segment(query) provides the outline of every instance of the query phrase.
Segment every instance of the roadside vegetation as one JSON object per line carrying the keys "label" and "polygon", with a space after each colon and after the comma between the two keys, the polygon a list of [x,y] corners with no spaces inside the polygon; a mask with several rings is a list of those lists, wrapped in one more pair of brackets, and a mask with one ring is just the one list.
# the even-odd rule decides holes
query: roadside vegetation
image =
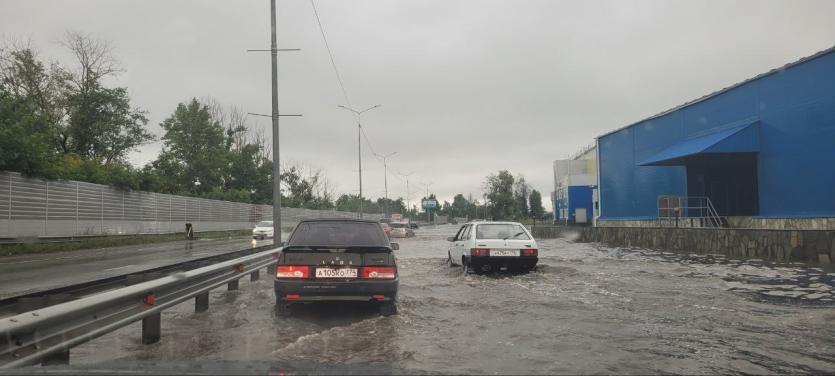
{"label": "roadside vegetation", "polygon": [[[109,43],[81,33],[69,31],[59,43],[72,57],[67,61],[57,61],[42,57],[32,42],[8,42],[0,48],[0,170],[15,171],[31,177],[74,180],[109,185],[126,190],[137,190],[257,204],[272,204],[272,172],[271,149],[264,134],[254,131],[245,111],[235,106],[226,106],[212,99],[193,98],[173,106],[174,110],[160,125],[164,133],[159,138],[148,131],[148,113],[131,102],[128,87],[107,85],[125,71]],[[544,218],[540,193],[529,186],[521,175],[515,177],[507,170],[487,176],[481,201],[471,195],[457,194],[451,202],[442,202],[433,214],[453,217],[511,219]],[[299,162],[291,161],[281,167],[282,206],[347,211],[359,211],[359,195],[345,194],[336,197],[332,185],[321,171]],[[390,213],[401,213],[412,218],[421,218],[419,203],[408,208],[403,199],[362,198],[362,208],[369,213],[383,213],[387,206]],[[162,150],[155,160],[141,167],[132,166],[127,159],[129,153],[155,141],[162,141]]]}

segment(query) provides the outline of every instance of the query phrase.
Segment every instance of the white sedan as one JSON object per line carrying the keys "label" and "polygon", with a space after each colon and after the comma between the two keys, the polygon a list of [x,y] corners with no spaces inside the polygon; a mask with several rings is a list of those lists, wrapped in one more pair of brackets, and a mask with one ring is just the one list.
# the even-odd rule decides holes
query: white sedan
{"label": "white sedan", "polygon": [[462,226],[454,237],[447,238],[452,244],[448,251],[448,263],[452,265],[461,265],[466,273],[514,270],[519,271],[529,271],[535,268],[538,261],[538,246],[528,230],[522,224],[514,222],[470,222]]}
{"label": "white sedan", "polygon": [[258,239],[273,238],[274,234],[273,221],[260,221],[252,231],[253,239]]}

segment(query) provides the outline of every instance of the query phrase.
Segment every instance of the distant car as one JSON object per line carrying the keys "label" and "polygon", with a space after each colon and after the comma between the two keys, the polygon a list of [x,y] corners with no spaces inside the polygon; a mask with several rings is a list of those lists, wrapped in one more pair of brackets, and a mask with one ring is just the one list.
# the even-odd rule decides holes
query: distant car
{"label": "distant car", "polygon": [[409,222],[409,226],[411,229],[415,229],[419,228],[419,227],[418,223],[414,222]]}
{"label": "distant car", "polygon": [[452,265],[461,265],[466,273],[477,273],[495,271],[519,271],[526,272],[534,269],[538,261],[538,245],[527,229],[519,223],[513,222],[487,222],[482,221],[466,223],[462,226],[454,237],[447,238],[452,244],[448,251],[448,263]]}
{"label": "distant car", "polygon": [[257,226],[252,230],[252,235],[253,239],[257,239],[274,238],[274,228],[273,221],[262,221],[255,225]]}
{"label": "distant car", "polygon": [[381,226],[388,237],[391,238],[391,233],[392,229],[390,225],[388,223],[382,222],[381,221]]}
{"label": "distant car", "polygon": [[415,235],[414,231],[410,227],[408,223],[398,222],[394,222],[390,224],[391,228],[391,237],[396,238],[403,238],[414,237]]}
{"label": "distant car", "polygon": [[291,313],[291,304],[325,301],[341,301],[372,302],[378,305],[380,313],[385,316],[396,314],[396,301],[399,283],[398,272],[393,251],[399,249],[397,243],[391,243],[378,222],[358,219],[317,219],[301,221],[291,234],[281,252],[277,265],[274,285],[276,297],[276,312],[285,316]]}

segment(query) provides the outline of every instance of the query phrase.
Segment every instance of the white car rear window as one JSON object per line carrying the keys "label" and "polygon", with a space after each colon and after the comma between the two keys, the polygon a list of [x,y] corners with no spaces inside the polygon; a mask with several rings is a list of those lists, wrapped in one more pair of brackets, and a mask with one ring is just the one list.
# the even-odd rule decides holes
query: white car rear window
{"label": "white car rear window", "polygon": [[512,224],[480,224],[476,226],[476,239],[505,239],[526,240],[530,240],[530,238],[525,230],[520,225]]}

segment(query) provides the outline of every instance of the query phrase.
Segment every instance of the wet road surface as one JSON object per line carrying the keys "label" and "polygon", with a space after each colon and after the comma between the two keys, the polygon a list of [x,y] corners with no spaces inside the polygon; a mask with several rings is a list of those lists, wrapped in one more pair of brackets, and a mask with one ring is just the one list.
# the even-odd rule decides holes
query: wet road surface
{"label": "wet road surface", "polygon": [[[178,263],[186,261],[253,247],[250,237],[238,237],[229,239],[217,239],[168,242],[104,248],[98,249],[0,257],[0,298],[4,298],[130,273]],[[272,239],[257,241],[257,245],[272,244]]]}
{"label": "wet road surface", "polygon": [[677,255],[633,249],[615,249],[557,239],[540,240],[540,268],[529,275],[467,276],[443,263],[448,243],[443,239],[455,233],[456,226],[417,229],[417,238],[399,239],[401,249],[397,253],[401,278],[398,316],[382,318],[367,306],[323,304],[308,306],[289,318],[274,316],[274,296],[270,277],[254,282],[244,279],[239,291],[214,290],[209,312],[194,313],[192,304],[183,304],[163,313],[163,337],[160,343],[146,346],[139,343],[140,327],[137,323],[73,349],[71,363],[96,368],[96,364],[128,362],[159,366],[168,364],[226,362],[251,365],[282,363],[336,365],[337,369],[354,365],[384,371],[390,367],[409,371],[447,373],[690,373],[835,373],[835,313],[830,302],[833,274],[796,265],[770,266],[761,263]]}

